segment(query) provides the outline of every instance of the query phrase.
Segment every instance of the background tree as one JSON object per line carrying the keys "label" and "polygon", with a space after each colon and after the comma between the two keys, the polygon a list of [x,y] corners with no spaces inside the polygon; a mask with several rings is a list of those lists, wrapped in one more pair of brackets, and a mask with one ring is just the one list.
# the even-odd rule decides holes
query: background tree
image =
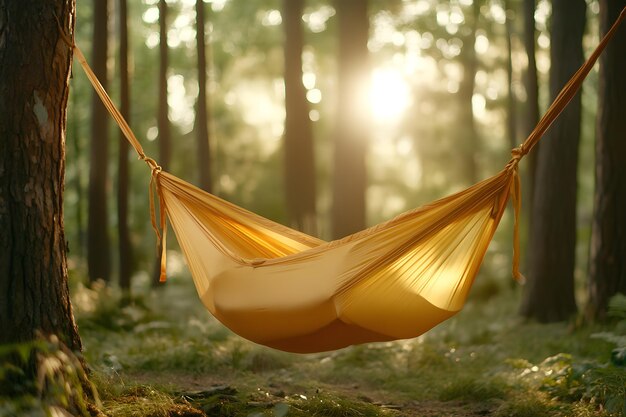
{"label": "background tree", "polygon": [[506,46],[506,61],[507,83],[507,101],[506,105],[507,113],[506,127],[510,145],[512,149],[518,145],[517,134],[517,122],[516,101],[513,86],[514,81],[513,78],[513,38],[514,34],[513,25],[513,19],[514,11],[510,0],[505,0],[504,5],[505,12]]}
{"label": "background tree", "polygon": [[[579,92],[549,130],[538,151],[537,179],[532,204],[529,255],[530,259],[528,279],[521,308],[522,315],[545,322],[565,320],[577,310],[574,294],[574,278],[576,231],[577,168],[581,118],[581,96]],[[550,87],[551,99],[555,98],[560,90],[583,62],[582,41],[585,24],[586,5],[584,0],[554,0],[552,6]]]}
{"label": "background tree", "polygon": [[67,34],[73,31],[75,5],[72,0],[35,0],[25,3],[1,0],[0,86],[0,227],[0,344],[22,342],[32,340],[38,330],[48,334],[57,334],[71,349],[81,350],[81,342],[73,317],[68,288],[65,238],[62,207],[65,165],[66,110],[71,59],[71,50],[61,37],[56,15]]}
{"label": "background tree", "polygon": [[[130,295],[130,289],[133,259],[133,249],[131,244],[128,215],[129,195],[129,168],[128,163],[129,145],[125,137],[120,133],[119,143],[118,166],[117,203],[118,227],[119,280],[119,284],[122,291]],[[119,21],[120,37],[119,41],[120,73],[120,112],[130,125],[130,108],[128,50],[128,35],[127,0],[119,0]]]}
{"label": "background tree", "polygon": [[[167,16],[168,8],[166,0],[159,0],[158,6],[159,10],[159,68],[158,85],[159,91],[157,120],[159,152],[159,164],[165,170],[169,169],[171,154],[171,137],[169,116],[168,93],[168,80],[167,73],[169,65],[169,52],[167,36]],[[153,276],[153,281],[154,285],[158,285],[161,271],[161,248],[159,247],[157,253]]]}
{"label": "background tree", "polygon": [[466,14],[467,34],[463,39],[463,45],[459,59],[462,66],[462,76],[458,92],[459,108],[457,136],[457,146],[462,150],[460,154],[462,158],[463,177],[467,184],[473,184],[478,181],[478,169],[476,156],[480,148],[473,109],[473,99],[475,87],[475,79],[478,66],[477,56],[475,47],[478,24],[482,0],[474,0],[469,10]]}
{"label": "background tree", "polygon": [[159,163],[164,170],[168,170],[170,165],[171,153],[171,134],[170,123],[168,115],[169,110],[168,101],[168,79],[167,75],[169,64],[169,53],[167,32],[168,28],[167,20],[168,18],[168,8],[166,0],[159,0],[158,6],[159,8],[159,65],[158,88],[159,93],[157,122],[158,132],[159,156]]}
{"label": "background tree", "polygon": [[302,17],[304,5],[304,0],[283,0],[283,20],[285,39],[284,53],[285,111],[284,157],[286,194],[286,200],[290,226],[311,234],[316,234],[316,188],[312,129],[309,117],[309,108],[306,96],[306,90],[303,84],[302,58],[303,48],[303,38]]}
{"label": "background tree", "polygon": [[[528,63],[524,76],[524,86],[526,94],[526,101],[524,111],[523,119],[524,139],[530,134],[537,124],[539,120],[539,89],[536,59],[535,18],[536,0],[523,0],[523,38],[524,48]],[[530,224],[531,219],[538,151],[541,146],[541,142],[536,145],[535,151],[528,155],[526,164],[527,168],[526,180],[524,181],[525,196],[524,200],[527,223]]]}
{"label": "background tree", "polygon": [[367,87],[369,83],[369,65],[368,48],[369,20],[367,10],[367,0],[336,0],[334,4],[337,13],[339,38],[338,73],[338,101],[336,119],[333,189],[332,234],[334,238],[339,238],[363,229],[366,223],[365,195],[366,191],[366,152],[368,141],[368,110]]}
{"label": "background tree", "polygon": [[[91,102],[92,115],[91,120],[91,139],[90,154],[88,204],[88,251],[88,266],[89,278],[91,282],[101,279],[109,282],[111,269],[110,242],[108,230],[107,188],[108,174],[108,113],[95,92],[93,92]],[[94,17],[92,55],[91,59],[94,72],[106,90],[108,84],[107,66],[108,46],[108,0],[94,0]]]}
{"label": "background tree", "polygon": [[[609,298],[619,292],[626,294],[626,129],[626,118],[624,114],[626,107],[626,81],[623,76],[626,72],[626,30],[622,26],[600,58],[599,91],[596,142],[596,184],[594,196],[594,204],[590,267],[589,296],[587,315],[593,319],[601,319],[605,317]],[[600,0],[600,31],[603,36],[626,6],[626,0]]]}
{"label": "background tree", "polygon": [[197,153],[199,182],[199,186],[206,191],[212,192],[211,161],[209,130],[209,117],[207,97],[207,75],[205,33],[205,6],[203,0],[196,0],[196,33],[197,55],[197,68],[198,86],[199,90],[196,108],[195,125],[197,144]]}

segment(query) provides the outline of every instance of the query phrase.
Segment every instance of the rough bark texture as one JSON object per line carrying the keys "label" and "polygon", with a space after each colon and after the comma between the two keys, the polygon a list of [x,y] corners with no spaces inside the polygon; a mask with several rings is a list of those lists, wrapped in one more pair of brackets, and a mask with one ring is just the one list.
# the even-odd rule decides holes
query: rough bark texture
{"label": "rough bark texture", "polygon": [[334,173],[332,221],[333,238],[339,238],[363,229],[366,224],[366,207],[365,203],[366,183],[366,152],[369,134],[368,121],[367,90],[369,83],[369,65],[367,44],[368,40],[369,23],[367,11],[367,0],[336,0],[334,3],[339,21],[338,94],[337,123],[335,138]]}
{"label": "rough bark texture", "polygon": [[[587,314],[590,319],[601,319],[605,318],[608,301],[614,295],[620,292],[626,294],[626,107],[626,27],[621,27],[600,58],[599,90],[596,147],[596,181],[591,248],[589,293]],[[604,35],[626,6],[626,0],[600,0],[600,35]]]}
{"label": "rough bark texture", "polygon": [[67,34],[74,25],[74,0],[34,0],[27,2],[0,0],[0,344],[21,342],[33,339],[37,330],[58,335],[71,349],[81,350],[81,343],[73,317],[67,281],[66,246],[63,224],[63,189],[65,166],[66,111],[71,59],[71,50],[60,36],[55,14]]}
{"label": "rough bark texture", "polygon": [[285,90],[285,102],[286,114],[284,144],[286,197],[290,226],[311,234],[316,234],[316,191],[313,138],[306,92],[302,79],[302,62],[303,40],[302,17],[304,5],[304,0],[283,0],[285,43],[284,51],[285,57],[285,68],[284,72]]}
{"label": "rough bark texture", "polygon": [[[530,234],[530,266],[527,285],[521,309],[522,315],[544,322],[567,320],[577,309],[574,294],[574,278],[576,231],[576,205],[578,149],[580,140],[581,98],[579,93],[573,99],[546,135],[539,150],[536,183]],[[584,30],[586,5],[584,0],[554,0],[552,17],[550,87],[551,97],[554,99],[562,87],[583,62],[582,39]]]}
{"label": "rough bark texture", "polygon": [[[90,282],[101,279],[109,282],[111,270],[110,241],[108,231],[107,188],[108,176],[108,113],[95,92],[92,92],[92,99],[91,142],[90,153],[88,223],[88,270]],[[107,27],[108,19],[108,0],[94,0],[94,20],[93,45],[91,61],[94,72],[99,79],[104,88],[108,88],[107,77],[108,31]]]}
{"label": "rough bark texture", "polygon": [[199,91],[196,109],[195,127],[197,138],[197,152],[198,164],[199,186],[207,192],[212,192],[211,159],[210,148],[209,123],[209,114],[207,96],[207,73],[205,35],[205,8],[203,0],[196,0],[196,21],[197,63],[198,83]]}
{"label": "rough bark texture", "polygon": [[[130,238],[128,211],[129,201],[129,144],[124,135],[120,134],[119,143],[118,166],[117,203],[118,231],[119,279],[120,288],[126,293],[130,291],[133,257],[133,250]],[[119,41],[120,75],[120,112],[130,125],[130,99],[128,53],[128,33],[127,0],[119,0],[119,19],[120,37]]]}

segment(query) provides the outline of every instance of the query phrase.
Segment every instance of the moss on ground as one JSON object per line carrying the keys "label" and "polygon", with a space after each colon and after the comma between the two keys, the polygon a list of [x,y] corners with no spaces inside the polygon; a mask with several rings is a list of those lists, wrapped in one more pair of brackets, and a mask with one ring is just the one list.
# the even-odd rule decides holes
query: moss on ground
{"label": "moss on ground", "polygon": [[[241,416],[250,417],[273,416],[496,416],[618,416],[624,414],[626,377],[623,367],[611,363],[611,353],[625,326],[577,327],[567,323],[547,325],[523,322],[516,316],[517,294],[508,289],[486,301],[471,302],[461,313],[421,337],[410,340],[356,346],[333,352],[305,355],[283,353],[248,342],[229,332],[203,309],[190,282],[173,279],[160,291],[147,294],[122,308],[114,291],[95,292],[78,288],[76,308],[87,361],[92,369],[91,377],[102,399],[101,411],[108,416]],[[0,416],[11,415],[13,401],[0,402]]]}

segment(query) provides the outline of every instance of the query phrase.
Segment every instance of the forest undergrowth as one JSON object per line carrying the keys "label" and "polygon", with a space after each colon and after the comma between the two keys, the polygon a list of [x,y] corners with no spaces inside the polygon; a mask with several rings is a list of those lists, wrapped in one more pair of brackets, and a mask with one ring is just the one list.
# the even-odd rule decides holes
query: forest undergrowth
{"label": "forest undergrowth", "polygon": [[[100,413],[109,416],[276,416],[626,416],[626,374],[625,370],[626,297],[616,298],[611,306],[616,319],[611,325],[588,326],[571,323],[543,324],[523,322],[516,313],[519,289],[482,290],[478,284],[468,305],[455,317],[416,339],[356,346],[332,352],[304,355],[284,353],[249,342],[233,334],[213,318],[202,306],[189,279],[175,276],[162,288],[150,291],[137,291],[133,301],[123,306],[119,293],[106,287],[90,288],[80,286],[74,289],[74,305]],[[0,399],[0,415],[52,415],[63,399],[16,397],[10,401]],[[67,356],[49,340],[39,355],[54,358]]]}

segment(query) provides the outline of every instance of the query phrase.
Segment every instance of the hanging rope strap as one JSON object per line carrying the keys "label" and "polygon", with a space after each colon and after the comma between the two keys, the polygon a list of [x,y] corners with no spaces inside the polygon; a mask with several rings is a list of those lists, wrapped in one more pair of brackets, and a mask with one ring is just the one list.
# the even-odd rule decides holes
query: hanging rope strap
{"label": "hanging rope strap", "polygon": [[588,58],[562,89],[534,129],[523,143],[511,151],[512,157],[505,169],[513,170],[513,176],[510,193],[514,210],[514,233],[512,271],[514,278],[521,282],[526,281],[519,269],[520,262],[519,221],[521,209],[521,183],[518,171],[518,163],[524,156],[530,152],[550,126],[573,98],[579,90],[584,80],[626,16],[626,8],[624,8],[612,26]]}
{"label": "hanging rope strap", "polygon": [[[132,131],[127,122],[116,107],[87,62],[81,50],[75,45],[73,45],[74,55],[81,65],[94,89],[100,98],[105,107],[114,119],[121,130],[124,136],[135,150],[139,158],[147,163],[151,170],[151,177],[149,189],[150,193],[150,204],[151,224],[157,236],[157,246],[161,251],[160,282],[166,281],[166,243],[167,229],[166,216],[164,212],[165,205],[163,196],[159,187],[158,176],[162,169],[154,159],[147,157],[140,143]],[[159,214],[158,225],[156,213],[155,198],[158,198],[158,210]]]}

